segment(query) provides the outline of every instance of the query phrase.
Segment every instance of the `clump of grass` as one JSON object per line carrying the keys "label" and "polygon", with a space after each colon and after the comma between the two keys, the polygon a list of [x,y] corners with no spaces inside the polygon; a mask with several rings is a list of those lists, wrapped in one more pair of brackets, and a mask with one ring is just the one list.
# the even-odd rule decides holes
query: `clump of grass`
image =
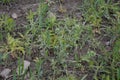
{"label": "clump of grass", "polygon": [[6,37],[7,33],[11,33],[14,29],[15,25],[15,23],[13,19],[6,15],[1,15],[0,18],[0,40],[2,40]]}
{"label": "clump of grass", "polygon": [[118,48],[119,43],[119,39],[118,39],[120,35],[119,34],[119,14],[118,14],[120,10],[119,9],[118,3],[115,3],[111,0],[84,0],[83,3],[83,8],[82,6],[83,12],[83,16],[86,23],[87,24],[89,24],[92,29],[96,28],[97,27],[98,31],[100,28],[100,32],[105,32],[103,33],[97,33],[99,34],[101,38],[106,37],[110,37],[110,41],[111,45],[114,45],[111,52],[107,51],[107,53],[106,50],[101,52],[105,53],[104,55],[98,55],[98,59],[97,60],[93,59],[92,61],[88,62],[89,66],[87,67],[94,71],[93,75],[93,79],[98,80],[98,79],[107,80],[119,80],[119,76],[118,78],[119,72],[119,68],[120,66],[118,65],[117,65],[120,61],[120,60],[117,59],[120,57],[118,54],[119,54],[118,50],[119,52],[119,46]]}
{"label": "clump of grass", "polygon": [[21,39],[17,39],[13,38],[9,33],[7,36],[7,43],[5,45],[4,43],[1,49],[0,49],[2,53],[8,54],[13,56],[11,57],[16,57],[17,58],[20,53],[25,54],[25,51],[23,46],[23,42],[21,41],[19,40]]}
{"label": "clump of grass", "polygon": [[89,1],[91,0],[87,1],[89,0],[84,0],[83,3],[83,7],[81,8],[83,12],[83,15],[85,19],[85,21],[91,24],[92,24],[92,26],[96,27],[100,27],[103,20],[104,22],[104,19],[110,21],[111,22],[114,17],[113,16],[119,11],[119,7],[117,6],[118,4],[117,3],[113,3],[113,1],[111,0],[105,0],[107,1],[103,0],[93,0]]}

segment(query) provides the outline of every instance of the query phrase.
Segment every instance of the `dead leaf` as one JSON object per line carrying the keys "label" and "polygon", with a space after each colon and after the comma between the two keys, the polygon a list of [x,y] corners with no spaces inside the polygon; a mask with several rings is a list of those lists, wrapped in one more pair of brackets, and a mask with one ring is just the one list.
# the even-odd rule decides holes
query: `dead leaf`
{"label": "dead leaf", "polygon": [[61,5],[60,5],[58,10],[60,13],[64,13],[67,12],[66,8],[65,8]]}

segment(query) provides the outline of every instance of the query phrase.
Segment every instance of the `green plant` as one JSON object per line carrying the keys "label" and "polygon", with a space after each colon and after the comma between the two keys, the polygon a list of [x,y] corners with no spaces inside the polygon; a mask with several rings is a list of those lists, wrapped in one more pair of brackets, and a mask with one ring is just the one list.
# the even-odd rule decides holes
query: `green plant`
{"label": "green plant", "polygon": [[89,63],[91,58],[95,56],[97,54],[93,51],[88,51],[86,55],[82,56],[81,59],[83,61],[85,61]]}
{"label": "green plant", "polygon": [[[114,45],[111,50],[111,52],[107,51],[104,46],[103,49],[100,49],[99,47],[101,46],[102,47],[100,44],[102,43],[100,41],[98,45],[98,41],[92,36],[93,39],[87,37],[87,41],[89,39],[90,44],[88,45],[91,46],[93,50],[98,49],[98,47],[104,54],[105,55],[99,54],[101,55],[96,55],[98,59],[88,59],[87,61],[89,65],[88,67],[89,69],[94,71],[93,75],[93,79],[97,80],[101,79],[102,80],[119,80],[118,74],[119,76],[119,65],[116,65],[120,62],[119,59],[119,46],[118,48],[119,43],[119,39],[118,39],[120,35],[119,34],[120,29],[119,24],[119,8],[118,4],[120,3],[115,3],[111,0],[84,0],[83,3],[82,10],[85,23],[86,24],[90,26],[88,27],[92,27],[91,30],[92,31],[97,28],[100,32],[94,33],[95,35],[98,34],[102,38],[98,38],[98,40],[104,38],[104,37],[108,37],[110,42],[110,45]],[[82,60],[86,59],[83,55]],[[80,58],[76,57],[77,60],[80,60],[78,59]],[[85,36],[84,34],[83,36]],[[115,44],[114,42],[115,40]],[[97,45],[96,43],[97,41]],[[102,74],[104,75],[101,75]]]}
{"label": "green plant", "polygon": [[15,0],[1,0],[0,3],[6,3],[4,4],[9,3]]}
{"label": "green plant", "polygon": [[[90,70],[92,70],[96,73],[92,74],[95,76],[93,78],[96,80],[102,79],[103,80],[119,80],[119,76],[118,76],[120,73],[119,72],[119,68],[120,66],[118,65],[120,61],[119,58],[120,58],[119,53],[120,47],[118,46],[120,41],[119,39],[117,39],[114,44],[113,49],[111,52],[107,52],[106,54],[102,55],[97,55],[98,57],[99,58],[95,60],[95,59],[90,60],[90,62],[87,61],[89,65]],[[101,74],[102,72],[102,76]]]}
{"label": "green plant", "polygon": [[0,18],[0,40],[4,40],[2,39],[5,38],[7,34],[7,33],[11,33],[14,29],[15,23],[13,19],[6,15],[1,15]]}
{"label": "green plant", "polygon": [[120,43],[120,39],[118,38],[115,42],[113,49],[113,55],[112,55],[114,60],[119,62],[119,61],[120,55],[119,57],[120,49],[120,45],[119,47]]}
{"label": "green plant", "polygon": [[51,28],[55,25],[56,21],[56,15],[54,13],[50,12],[48,12],[48,16],[46,20],[47,27],[48,26]]}
{"label": "green plant", "polygon": [[12,55],[14,57],[18,57],[19,52],[20,53],[25,54],[25,52],[22,41],[19,40],[21,39],[17,39],[13,38],[9,33],[7,36],[7,45],[6,43],[3,47],[2,45],[1,52],[6,53],[10,53],[10,55]]}
{"label": "green plant", "polygon": [[18,62],[18,66],[16,71],[18,76],[20,76],[24,74],[25,73],[24,68],[24,60],[23,59],[19,59]]}
{"label": "green plant", "polygon": [[43,60],[40,58],[41,59],[37,58],[34,60],[36,64],[35,66],[36,68],[37,78],[41,80],[42,78],[43,70],[42,69],[42,65],[44,61],[45,60]]}
{"label": "green plant", "polygon": [[100,27],[102,22],[105,20],[103,19],[109,20],[107,21],[112,22],[112,18],[113,20],[112,16],[113,18],[114,14],[117,14],[115,13],[119,11],[119,8],[116,3],[113,3],[112,0],[105,0],[107,1],[103,0],[84,0],[83,3],[83,7],[81,8],[83,12],[83,15],[85,19],[85,22],[87,22],[91,24],[92,26],[96,27]]}

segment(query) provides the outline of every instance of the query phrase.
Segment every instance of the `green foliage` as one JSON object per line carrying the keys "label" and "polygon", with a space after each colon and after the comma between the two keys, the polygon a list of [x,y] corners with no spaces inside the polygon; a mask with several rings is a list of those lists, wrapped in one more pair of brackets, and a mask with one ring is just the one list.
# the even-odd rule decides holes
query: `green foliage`
{"label": "green foliage", "polygon": [[43,2],[42,3],[41,2],[37,11],[39,11],[37,13],[38,17],[37,20],[39,20],[35,23],[38,23],[39,27],[45,27],[45,24],[47,12],[49,8],[48,5]]}
{"label": "green foliage", "polygon": [[8,33],[12,32],[14,29],[15,23],[13,19],[6,15],[1,15],[0,18],[0,40],[4,40],[2,39],[5,38],[7,34]]}
{"label": "green foliage", "polygon": [[0,3],[9,3],[15,0],[0,0]]}
{"label": "green foliage", "polygon": [[54,13],[50,12],[48,12],[48,16],[46,20],[47,27],[48,26],[54,27],[53,26],[55,25],[56,19],[56,15]]}
{"label": "green foliage", "polygon": [[[35,69],[34,70],[30,69],[30,72],[31,80],[35,80],[39,79],[44,80],[43,76],[47,77],[46,78],[46,79],[57,80],[87,80],[89,76],[93,80],[119,80],[120,78],[120,67],[119,69],[120,58],[119,53],[120,55],[120,38],[119,40],[120,34],[120,15],[118,5],[117,3],[113,3],[112,0],[83,0],[84,5],[83,3],[82,10],[85,23],[84,25],[80,20],[76,18],[66,17],[62,20],[58,20],[56,14],[49,11],[48,10],[49,8],[47,4],[42,0],[36,12],[34,12],[30,11],[26,17],[29,23],[29,24],[25,25],[26,30],[22,33],[17,33],[20,35],[15,36],[13,35],[14,29],[15,24],[13,19],[3,14],[0,18],[0,39],[3,41],[0,41],[0,54],[0,62],[6,58],[8,58],[8,54],[12,55],[14,57],[24,57],[29,55],[27,54],[24,53],[33,53],[28,56],[30,56],[33,60],[35,65]],[[106,38],[110,38],[108,42],[110,42],[110,43],[107,47],[111,47],[110,52],[106,49],[106,45],[103,45],[102,41],[104,42],[103,38],[105,37]],[[18,68],[19,76],[23,71],[23,62],[19,61],[18,62],[19,70]],[[17,74],[14,73],[14,80],[17,80]],[[79,72],[84,73],[76,77],[75,74],[78,74]],[[23,80],[24,76],[20,76]]]}
{"label": "green foliage", "polygon": [[18,62],[17,73],[19,76],[24,74],[25,73],[24,68],[24,61],[21,59],[19,59]]}
{"label": "green foliage", "polygon": [[91,62],[90,61],[90,59],[96,55],[97,54],[93,51],[88,51],[87,54],[81,57],[83,61]]}
{"label": "green foliage", "polygon": [[118,8],[117,4],[113,3],[112,0],[105,0],[107,1],[103,0],[84,0],[83,3],[83,7],[81,8],[83,12],[83,16],[84,16],[86,22],[89,22],[92,26],[96,27],[100,27],[102,22],[103,20],[104,22],[104,18],[105,19],[111,22],[111,19],[114,19],[112,18],[114,15],[115,14],[119,11],[119,6]]}
{"label": "green foliage", "polygon": [[119,65],[120,60],[119,59],[120,57],[119,52],[120,54],[119,50],[120,52],[120,47],[119,46],[120,40],[118,40],[120,39],[116,40],[114,46],[113,45],[113,50],[110,52],[108,52],[103,55],[99,55],[98,57],[99,58],[95,60],[95,59],[90,60],[89,62],[89,66],[90,70],[92,70],[96,73],[92,74],[95,76],[93,78],[96,80],[102,79],[103,80],[119,80],[119,76],[118,75],[120,74],[119,69],[120,66]]}
{"label": "green foliage", "polygon": [[22,41],[21,41],[18,39],[13,38],[13,37],[8,34],[7,41],[8,48],[10,49],[11,53],[14,53],[14,51],[19,51],[23,53],[24,55],[25,51],[24,53],[24,48],[21,46],[23,45]]}
{"label": "green foliage", "polygon": [[18,57],[19,52],[20,53],[25,54],[25,51],[23,46],[23,42],[21,41],[19,40],[21,39],[17,39],[13,38],[9,33],[7,36],[7,44],[3,45],[1,49],[1,52],[6,53],[10,53],[10,55],[12,55],[14,57]]}
{"label": "green foliage", "polygon": [[8,31],[12,31],[14,27],[14,20],[8,16],[6,15],[2,15],[0,18],[0,23],[1,21],[0,26],[0,28],[6,31],[7,32]]}
{"label": "green foliage", "polygon": [[[120,66],[117,64],[120,62],[119,57],[120,59],[119,53],[119,49],[120,51],[119,46],[120,41],[119,39],[120,35],[119,34],[120,30],[119,23],[120,16],[119,18],[119,8],[118,3],[115,3],[111,0],[84,0],[83,3],[82,9],[83,13],[83,16],[86,24],[91,25],[88,27],[92,27],[92,29],[96,28],[96,27],[101,30],[101,32],[103,31],[104,33],[97,33],[102,37],[104,37],[105,36],[110,38],[110,44],[114,45],[113,46],[112,50],[113,51],[109,52],[105,50],[101,51],[105,54],[103,55],[97,55],[98,57],[98,59],[94,59],[92,60],[88,59],[87,61],[89,65],[90,70],[92,70],[96,73],[92,74],[94,75],[94,80],[100,80],[98,79],[105,80],[119,80],[119,76],[118,78],[119,72],[119,68]],[[93,48],[97,46],[97,44],[95,44]],[[98,45],[98,47],[103,47],[99,45]],[[83,59],[84,61],[84,56],[82,57]],[[86,56],[85,59],[86,61]],[[104,27],[104,31],[103,29]],[[115,40],[115,44],[114,42]]]}
{"label": "green foliage", "polygon": [[119,62],[120,60],[119,61],[120,55],[119,56],[120,52],[120,39],[117,39],[115,42],[113,49],[113,53],[112,51],[113,55],[112,55],[115,62]]}
{"label": "green foliage", "polygon": [[39,80],[42,76],[43,73],[42,70],[43,72],[42,68],[43,60],[40,58],[41,59],[37,58],[34,60],[36,64],[35,66],[36,68],[37,77]]}

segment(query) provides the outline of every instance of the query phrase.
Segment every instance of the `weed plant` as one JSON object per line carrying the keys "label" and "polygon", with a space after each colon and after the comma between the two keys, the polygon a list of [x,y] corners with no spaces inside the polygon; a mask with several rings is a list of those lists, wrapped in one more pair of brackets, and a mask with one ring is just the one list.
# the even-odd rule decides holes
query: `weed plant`
{"label": "weed plant", "polygon": [[0,41],[4,39],[5,39],[5,38],[7,35],[7,33],[11,33],[14,29],[15,25],[15,23],[13,19],[6,15],[1,15],[0,18]]}
{"label": "weed plant", "polygon": [[0,3],[6,4],[14,1],[15,0],[0,0]]}
{"label": "weed plant", "polygon": [[119,7],[117,6],[118,4],[117,3],[113,3],[113,1],[111,0],[105,0],[107,1],[103,0],[90,0],[92,1],[88,0],[84,0],[83,3],[83,7],[80,9],[82,9],[84,18],[85,18],[85,22],[89,22],[92,26],[96,27],[100,27],[103,20],[107,20],[108,22],[106,23],[109,23],[109,20],[112,25],[114,23],[112,22],[114,18],[114,15],[119,12]]}
{"label": "weed plant", "polygon": [[[82,6],[84,19],[86,23],[87,24],[91,25],[92,28],[98,27],[101,31],[104,29],[103,33],[104,32],[105,32],[104,34],[100,33],[101,35],[101,37],[110,37],[110,42],[113,46],[113,48],[111,52],[106,52],[105,50],[105,55],[99,55],[98,59],[97,59],[98,61],[91,62],[95,64],[90,65],[94,71],[96,73],[92,74],[94,75],[93,79],[97,80],[101,79],[102,80],[119,80],[119,76],[118,78],[119,72],[119,68],[120,66],[117,65],[120,61],[118,60],[119,56],[119,52],[116,52],[120,49],[118,45],[119,45],[119,25],[118,27],[119,23],[119,8],[118,3],[115,3],[111,0],[84,0],[83,3],[83,8]],[[114,42],[116,43],[113,43]]]}

